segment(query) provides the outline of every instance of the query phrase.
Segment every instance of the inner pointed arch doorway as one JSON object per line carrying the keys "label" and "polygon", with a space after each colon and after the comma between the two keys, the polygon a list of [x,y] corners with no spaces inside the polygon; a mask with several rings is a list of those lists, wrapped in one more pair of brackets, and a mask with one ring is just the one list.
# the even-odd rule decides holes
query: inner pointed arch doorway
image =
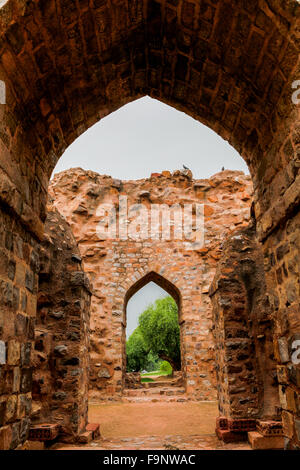
{"label": "inner pointed arch doorway", "polygon": [[[123,388],[130,387],[136,388],[139,386],[143,387],[140,381],[140,373],[136,374],[136,383],[134,380],[134,374],[128,374],[128,360],[126,348],[127,341],[133,333],[137,333],[137,330],[140,328],[138,320],[143,312],[143,308],[138,307],[138,315],[136,308],[135,317],[128,326],[128,304],[133,297],[147,286],[154,284],[161,288],[152,294],[152,298],[149,304],[154,304],[153,301],[155,299],[154,309],[163,302],[168,302],[168,307],[172,308],[173,316],[174,321],[174,313],[176,317],[175,323],[179,325],[179,341],[180,357],[175,359],[166,353],[164,347],[167,345],[162,345],[162,351],[156,351],[156,355],[159,360],[163,360],[169,362],[173,368],[172,380],[166,383],[175,386],[180,384],[180,394],[186,391],[185,382],[186,384],[184,340],[183,331],[184,320],[182,317],[182,302],[180,290],[172,283],[158,273],[151,271],[132,285],[126,293],[124,301],[122,346],[123,346],[122,356],[123,370]],[[176,326],[173,320],[172,334],[176,335]],[[149,308],[146,298],[142,306]],[[140,364],[135,365],[140,369]],[[147,383],[146,388],[150,387]]]}

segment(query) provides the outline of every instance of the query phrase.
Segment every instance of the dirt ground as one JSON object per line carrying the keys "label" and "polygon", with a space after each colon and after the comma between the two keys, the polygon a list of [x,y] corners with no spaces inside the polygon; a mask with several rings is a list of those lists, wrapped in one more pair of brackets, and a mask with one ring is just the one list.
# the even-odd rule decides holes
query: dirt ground
{"label": "dirt ground", "polygon": [[215,432],[215,424],[218,413],[217,402],[187,402],[183,403],[177,402],[147,402],[140,403],[90,404],[89,409],[89,423],[100,423],[101,438],[86,445],[70,445],[58,444],[54,446],[52,450],[164,450],[168,449],[179,450],[250,450],[250,445],[246,442],[231,444],[225,444],[217,439]]}
{"label": "dirt ground", "polygon": [[101,423],[101,435],[105,438],[111,438],[136,437],[149,435],[154,436],[177,435],[185,436],[192,435],[203,435],[214,434],[215,430],[215,422],[218,415],[217,403],[213,402],[188,403],[172,403],[157,402],[153,403],[126,403],[95,405],[89,406],[89,422]]}

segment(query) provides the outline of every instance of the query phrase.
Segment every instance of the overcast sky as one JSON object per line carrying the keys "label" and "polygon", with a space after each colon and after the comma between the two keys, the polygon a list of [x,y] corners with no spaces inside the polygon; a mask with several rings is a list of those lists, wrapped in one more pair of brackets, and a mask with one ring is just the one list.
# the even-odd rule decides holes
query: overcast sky
{"label": "overcast sky", "polygon": [[245,162],[231,146],[214,132],[194,119],[158,101],[145,97],[123,107],[103,119],[92,127],[75,141],[66,151],[58,163],[54,173],[70,168],[80,167],[122,179],[139,179],[149,177],[152,172],[181,169],[183,163],[192,170],[195,178],[206,178],[220,171],[223,166],[228,169],[234,169],[248,171]]}
{"label": "overcast sky", "polygon": [[[123,107],[102,120],[91,128],[76,140],[65,152],[54,171],[56,173],[69,168],[79,167],[124,180],[145,178],[150,176],[152,172],[181,169],[184,164],[192,170],[194,177],[198,179],[207,178],[221,170],[223,166],[227,169],[248,171],[246,164],[237,152],[225,141],[211,130],[185,114],[149,97],[145,97]],[[134,330],[138,323],[138,317],[149,304],[168,294],[155,284],[151,283],[142,289],[129,301],[127,311],[129,335]]]}

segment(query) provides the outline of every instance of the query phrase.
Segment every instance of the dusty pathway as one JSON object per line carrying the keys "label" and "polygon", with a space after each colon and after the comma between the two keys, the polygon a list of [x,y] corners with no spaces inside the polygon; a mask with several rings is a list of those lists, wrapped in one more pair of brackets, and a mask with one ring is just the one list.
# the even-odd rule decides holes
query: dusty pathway
{"label": "dusty pathway", "polygon": [[[139,403],[129,404],[125,403],[111,404],[91,405],[89,409],[89,422],[101,423],[101,431],[102,439],[82,448],[83,449],[105,450],[136,449],[220,449],[249,449],[248,443],[225,445],[215,437],[215,419],[217,415],[217,404],[209,402],[191,403],[171,403],[159,402],[157,403]],[[57,449],[71,449],[75,447],[58,445]]]}
{"label": "dusty pathway", "polygon": [[191,435],[201,435],[214,434],[216,416],[218,415],[217,404],[209,402],[193,403],[189,402],[185,403],[172,402],[170,403],[160,402],[150,403],[134,403],[106,404],[99,406],[95,406],[91,405],[89,411],[89,422],[101,423],[101,433],[104,438],[119,438],[146,436],[155,436],[178,435],[186,436]]}

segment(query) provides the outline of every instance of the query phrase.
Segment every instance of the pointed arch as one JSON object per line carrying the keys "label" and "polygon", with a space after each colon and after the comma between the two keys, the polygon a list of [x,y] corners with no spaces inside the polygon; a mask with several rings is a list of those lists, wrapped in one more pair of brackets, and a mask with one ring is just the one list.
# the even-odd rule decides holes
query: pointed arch
{"label": "pointed arch", "polygon": [[173,297],[177,304],[178,308],[178,312],[180,311],[181,303],[181,295],[179,289],[171,282],[161,275],[153,271],[151,271],[145,275],[140,279],[133,284],[127,291],[125,297],[124,308],[126,312],[127,305],[130,299],[141,289],[151,282],[153,282],[166,291],[169,295]]}
{"label": "pointed arch", "polygon": [[130,299],[140,290],[144,287],[151,282],[153,282],[164,290],[174,299],[177,305],[178,311],[178,323],[180,327],[180,348],[182,380],[185,385],[185,377],[186,375],[185,370],[186,366],[183,341],[183,330],[182,326],[185,321],[181,321],[181,299],[182,297],[179,289],[170,281],[166,278],[154,271],[150,271],[130,286],[125,295],[124,302],[124,311],[123,334],[123,384],[125,384],[126,366],[126,337],[125,331],[127,323],[127,306]]}

